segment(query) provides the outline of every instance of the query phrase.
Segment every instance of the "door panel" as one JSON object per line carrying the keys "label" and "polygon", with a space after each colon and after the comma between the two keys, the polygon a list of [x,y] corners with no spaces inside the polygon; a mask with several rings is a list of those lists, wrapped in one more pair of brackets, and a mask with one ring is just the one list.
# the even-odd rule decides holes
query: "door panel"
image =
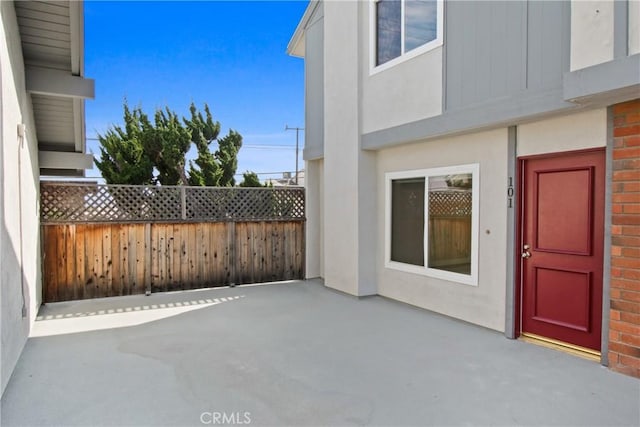
{"label": "door panel", "polygon": [[[539,321],[562,326],[583,331],[589,331],[589,311],[591,288],[591,276],[589,272],[583,272],[565,271],[546,268],[536,268],[534,274],[535,278],[534,283],[535,290],[533,319]],[[557,301],[574,301],[570,304],[558,304]]]}
{"label": "door panel", "polygon": [[601,336],[604,204],[604,150],[577,153],[557,154],[552,157],[522,160],[523,171],[522,264],[522,314],[521,331],[596,350],[600,349]]}
{"label": "door panel", "polygon": [[536,195],[538,199],[536,217],[538,221],[536,249],[545,251],[581,254],[590,254],[591,220],[590,216],[593,190],[592,167],[578,170],[550,171],[542,171],[536,174],[538,180]]}

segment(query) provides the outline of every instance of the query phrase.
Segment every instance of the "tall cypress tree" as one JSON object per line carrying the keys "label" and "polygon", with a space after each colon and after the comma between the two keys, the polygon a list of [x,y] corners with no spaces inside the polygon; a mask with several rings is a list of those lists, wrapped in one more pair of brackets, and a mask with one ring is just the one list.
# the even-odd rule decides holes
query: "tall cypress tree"
{"label": "tall cypress tree", "polygon": [[[212,186],[235,186],[234,176],[237,169],[237,156],[242,144],[242,137],[238,132],[231,130],[224,138],[219,138],[220,122],[214,121],[207,103],[204,107],[204,116],[192,102],[190,107],[191,119],[181,118],[167,107],[163,110],[157,110],[152,121],[140,108],[130,109],[125,101],[124,108],[125,129],[115,125],[103,135],[98,135],[101,146],[101,160],[96,160],[97,165],[108,184],[146,184]],[[186,156],[192,144],[196,145],[197,159],[190,161],[187,174]]]}
{"label": "tall cypress tree", "polygon": [[100,143],[100,160],[95,159],[96,164],[106,182],[110,184],[122,184],[141,185],[153,183],[153,163],[144,148],[143,140],[144,132],[141,125],[142,113],[138,108],[131,111],[125,102],[124,109],[124,129],[119,126],[114,126],[103,135],[97,135]]}

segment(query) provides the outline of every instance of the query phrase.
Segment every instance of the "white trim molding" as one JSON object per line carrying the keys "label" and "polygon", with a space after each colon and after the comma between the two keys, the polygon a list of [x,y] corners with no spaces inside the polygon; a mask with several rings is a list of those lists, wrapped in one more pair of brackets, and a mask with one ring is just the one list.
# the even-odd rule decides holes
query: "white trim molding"
{"label": "white trim molding", "polygon": [[38,155],[39,165],[40,169],[64,169],[79,170],[92,169],[94,160],[93,155],[89,154],[68,152],[46,151],[39,151]]}
{"label": "white trim molding", "polygon": [[26,77],[26,89],[29,93],[34,94],[86,99],[95,99],[95,83],[93,79],[86,79],[82,77],[73,75],[63,71],[36,67],[27,67],[25,71]]}
{"label": "white trim molding", "polygon": [[[480,184],[479,180],[480,172],[478,163],[416,170],[385,173],[385,267],[410,273],[423,275],[463,284],[474,286],[478,286],[478,241],[479,219],[479,192]],[[460,273],[429,267],[429,178],[438,176],[455,175],[471,174],[472,178],[471,195],[472,200],[471,221],[471,241],[470,274]],[[424,266],[409,264],[391,260],[392,194],[392,184],[393,180],[411,179],[412,178],[424,178],[425,182],[424,209],[425,220],[423,233],[424,239]]]}

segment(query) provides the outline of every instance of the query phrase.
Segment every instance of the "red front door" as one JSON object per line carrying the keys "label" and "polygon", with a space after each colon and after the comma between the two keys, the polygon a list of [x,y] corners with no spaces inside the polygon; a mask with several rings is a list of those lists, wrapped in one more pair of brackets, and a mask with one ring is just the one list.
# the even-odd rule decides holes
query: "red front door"
{"label": "red front door", "polygon": [[577,153],[557,154],[552,157],[526,159],[522,161],[523,180],[522,239],[521,243],[522,305],[521,332],[532,334],[599,351],[601,342],[604,208],[605,168],[605,150]]}

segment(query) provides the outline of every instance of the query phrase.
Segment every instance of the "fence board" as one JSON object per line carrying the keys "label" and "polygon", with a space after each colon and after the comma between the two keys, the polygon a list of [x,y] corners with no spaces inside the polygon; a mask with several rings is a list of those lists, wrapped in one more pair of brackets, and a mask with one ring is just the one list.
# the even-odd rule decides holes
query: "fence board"
{"label": "fence board", "polygon": [[182,256],[181,245],[183,240],[186,240],[184,233],[188,234],[188,227],[181,227],[173,226],[172,255],[172,273],[175,285],[180,287],[180,289],[189,289],[187,284],[188,280],[188,275],[182,275],[181,267],[183,254]]}
{"label": "fence board", "polygon": [[105,272],[105,284],[107,293],[114,294],[113,275],[112,246],[112,238],[113,226],[110,226],[103,231],[103,244],[104,252],[103,254],[104,258],[103,263],[104,263],[103,267]]}
{"label": "fence board", "polygon": [[130,271],[128,262],[129,244],[129,228],[123,225],[120,225],[118,231],[119,236],[118,253],[118,265],[119,279],[121,282],[121,291],[122,295],[128,295],[131,293],[125,284],[129,282]]}
{"label": "fence board", "polygon": [[430,264],[435,265],[452,260],[459,260],[459,262],[469,262],[471,255],[471,220],[470,216],[464,216],[460,217],[438,217],[430,219],[429,224],[429,250]]}
{"label": "fence board", "polygon": [[58,258],[56,261],[58,266],[57,277],[57,288],[56,297],[62,296],[66,298],[66,263],[65,250],[66,228],[62,234],[57,241],[57,249],[56,253]]}
{"label": "fence board", "polygon": [[123,295],[121,272],[121,264],[119,261],[121,257],[121,246],[120,242],[121,238],[121,230],[119,224],[114,224],[111,228],[111,261],[112,263],[110,268],[112,292],[116,295]]}
{"label": "fence board", "polygon": [[45,264],[50,266],[50,268],[44,270],[43,276],[44,280],[47,285],[44,294],[45,301],[56,300],[57,280],[57,270],[56,266],[57,258],[57,243],[56,241],[57,235],[54,231],[47,227],[45,227],[45,231],[43,233],[44,241],[48,243],[44,245],[44,254],[43,261]]}
{"label": "fence board", "polygon": [[174,230],[173,226],[170,225],[166,227],[166,246],[167,250],[166,254],[167,258],[167,290],[175,290],[174,287],[177,281],[173,280],[176,278],[176,273],[174,269],[176,259],[175,246]]}
{"label": "fence board", "polygon": [[86,279],[86,264],[85,241],[85,233],[82,227],[79,229],[75,226],[76,230],[74,242],[74,246],[76,254],[75,257],[75,272],[74,281],[75,299],[84,299],[85,292],[84,291]]}
{"label": "fence board", "polygon": [[[87,298],[94,298],[97,294],[96,290],[99,285],[97,278],[97,270],[98,272],[97,259],[100,256],[96,253],[98,246],[98,241],[95,235],[95,225],[89,225],[87,228],[87,246],[88,268],[89,278],[85,290],[87,294]],[[52,301],[58,301],[57,297]]]}
{"label": "fence board", "polygon": [[55,233],[53,233],[51,241],[50,255],[49,259],[53,267],[50,274],[52,283],[51,284],[51,288],[49,292],[50,295],[54,300],[58,298],[58,293],[60,278],[60,269],[63,264],[60,259],[58,255],[59,251],[59,240],[64,238],[64,234],[59,235]]}
{"label": "fence board", "polygon": [[100,286],[99,290],[99,294],[110,294],[111,290],[109,282],[109,262],[111,247],[109,237],[111,226],[98,230],[100,231],[96,233],[101,246],[98,276]]}
{"label": "fence board", "polygon": [[167,291],[167,282],[168,278],[167,271],[167,232],[166,227],[153,227],[158,229],[158,233],[159,263],[159,274],[160,280],[158,285],[162,287],[163,291]]}
{"label": "fence board", "polygon": [[249,282],[249,270],[247,261],[248,259],[248,245],[249,243],[248,228],[246,223],[237,223],[235,233],[236,260],[238,283],[245,283]]}
{"label": "fence board", "polygon": [[178,253],[176,269],[177,269],[179,276],[183,280],[182,283],[183,289],[191,289],[191,280],[190,273],[188,270],[187,263],[188,259],[186,255],[186,243],[189,238],[190,230],[193,226],[193,224],[186,224],[179,233],[180,240],[174,243],[174,244]]}
{"label": "fence board", "polygon": [[218,237],[212,240],[215,244],[213,248],[218,254],[218,263],[219,269],[213,270],[221,273],[213,275],[213,280],[219,281],[226,284],[237,283],[235,252],[236,252],[234,243],[235,239],[235,227],[232,227],[225,224],[217,224],[214,230]]}
{"label": "fence board", "polygon": [[157,254],[156,261],[156,265],[152,266],[152,275],[154,278],[154,291],[164,291],[165,278],[164,275],[164,260],[165,258],[163,249],[165,236],[164,228],[152,227],[152,245],[155,249]]}
{"label": "fence board", "polygon": [[152,247],[151,240],[151,224],[147,223],[148,224],[144,224],[142,232],[143,234],[143,239],[144,243],[142,247],[144,251],[145,255],[144,263],[141,265],[142,271],[142,280],[140,283],[140,287],[146,292],[151,292],[152,288],[152,274],[151,251]]}
{"label": "fence board", "polygon": [[136,253],[136,273],[134,285],[135,293],[144,293],[146,289],[145,287],[146,275],[145,269],[146,259],[149,256],[148,252],[145,248],[146,245],[145,240],[145,225],[138,225],[135,229]]}
{"label": "fence board", "polygon": [[194,242],[198,239],[205,239],[204,232],[202,224],[190,224],[186,238],[186,239],[183,243],[184,247],[183,254],[183,267],[190,289],[196,288],[201,276],[205,280],[204,276],[199,270],[204,270],[205,266],[209,261],[209,259],[204,259],[199,263],[192,262],[197,259],[197,255],[201,246],[201,242],[195,245],[189,244],[189,242]]}
{"label": "fence board", "polygon": [[138,283],[137,284],[138,276],[138,265],[137,261],[138,257],[137,250],[138,252],[138,240],[137,229],[134,227],[126,227],[126,245],[127,249],[126,254],[126,258],[122,260],[127,266],[128,273],[125,284],[128,290],[128,294],[137,294],[136,290]]}
{"label": "fence board", "polygon": [[[84,236],[85,234],[85,273],[86,279],[84,289],[85,298],[93,298],[95,293],[96,280],[95,277],[95,256],[94,249],[95,245],[93,229],[93,225],[89,225],[85,227]],[[50,228],[54,234],[58,231],[56,227],[47,227],[44,228]],[[52,300],[56,301],[57,299]]]}
{"label": "fence board", "polygon": [[198,261],[200,264],[200,280],[205,284],[211,282],[211,266],[209,266],[209,254],[211,250],[210,244],[212,240],[217,238],[217,236],[211,236],[211,227],[208,226],[208,224],[202,224],[202,229],[200,237],[200,253],[198,257]]}
{"label": "fence board", "polygon": [[295,230],[291,228],[285,227],[285,243],[283,247],[284,258],[286,262],[285,271],[285,277],[290,280],[291,278],[295,276]]}

